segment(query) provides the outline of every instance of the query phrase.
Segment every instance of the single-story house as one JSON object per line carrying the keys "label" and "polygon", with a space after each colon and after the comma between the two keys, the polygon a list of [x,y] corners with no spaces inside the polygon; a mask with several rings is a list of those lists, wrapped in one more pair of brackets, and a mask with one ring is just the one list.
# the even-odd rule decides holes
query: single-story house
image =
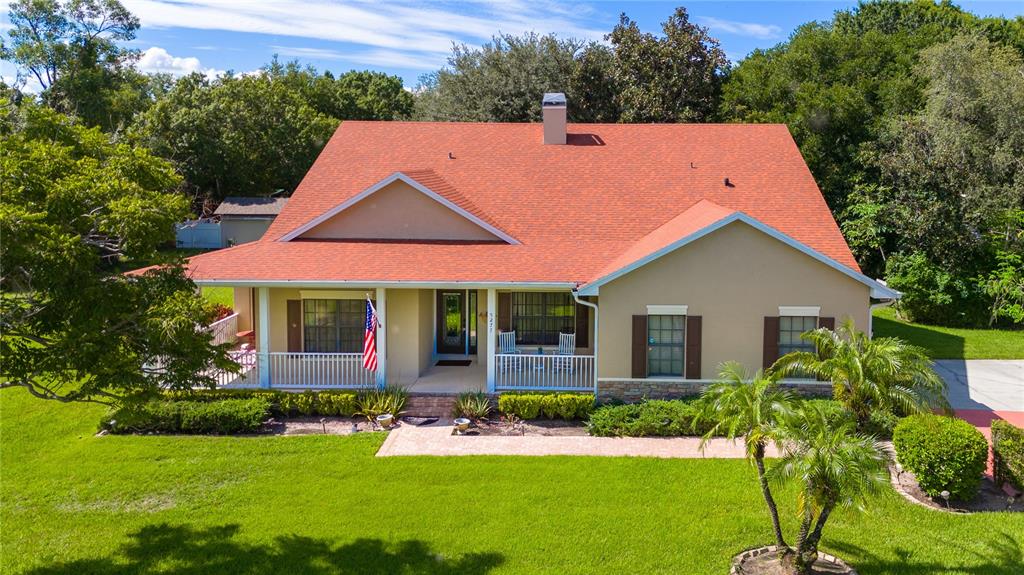
{"label": "single-story house", "polygon": [[[188,271],[200,286],[233,286],[241,329],[255,329],[255,361],[231,384],[291,388],[358,387],[389,382],[417,391],[581,390],[628,398],[688,391],[715,378],[719,363],[736,359],[752,370],[771,363],[781,354],[805,347],[799,333],[848,317],[868,331],[872,306],[890,302],[900,294],[862,274],[786,126],[761,124],[567,124],[565,96],[549,93],[543,101],[543,124],[343,121],[269,230],[257,241],[191,258]],[[377,329],[379,368],[374,374],[361,368],[367,297],[375,303],[382,326]]]}
{"label": "single-story house", "polygon": [[219,216],[222,242],[223,246],[227,247],[259,240],[268,229],[273,221],[280,213],[288,201],[288,197],[226,197],[215,211],[214,215]]}

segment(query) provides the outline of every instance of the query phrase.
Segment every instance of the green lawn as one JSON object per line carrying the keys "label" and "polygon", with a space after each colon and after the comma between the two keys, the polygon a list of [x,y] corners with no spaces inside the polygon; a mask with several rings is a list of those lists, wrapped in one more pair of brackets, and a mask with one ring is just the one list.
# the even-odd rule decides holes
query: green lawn
{"label": "green lawn", "polygon": [[899,319],[893,308],[882,308],[875,311],[873,323],[874,335],[881,337],[898,337],[927,350],[932,359],[1024,359],[1024,330],[950,328],[912,323]]}
{"label": "green lawn", "polygon": [[[382,435],[237,438],[93,436],[102,407],[46,403],[14,388],[0,392],[0,498],[0,572],[49,574],[216,573],[276,574],[281,573],[674,573],[722,575],[733,553],[770,540],[767,518],[750,469],[743,461],[556,457],[374,458]],[[851,560],[862,574],[907,573],[1019,574],[1024,542],[1024,515],[988,514],[955,517],[912,505],[887,491],[864,512],[838,511],[826,534],[824,547]],[[792,529],[792,493],[782,493],[786,521]]]}
{"label": "green lawn", "polygon": [[232,287],[202,287],[201,292],[204,298],[213,303],[220,304],[233,309],[234,305],[234,292]]}

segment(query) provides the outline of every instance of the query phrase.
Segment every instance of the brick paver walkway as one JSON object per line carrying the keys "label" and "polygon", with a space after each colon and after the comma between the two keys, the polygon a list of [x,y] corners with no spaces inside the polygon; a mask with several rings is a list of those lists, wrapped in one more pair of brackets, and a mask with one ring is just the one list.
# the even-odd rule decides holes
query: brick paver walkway
{"label": "brick paver walkway", "polygon": [[[656,438],[612,438],[581,436],[457,436],[452,434],[453,428],[450,421],[442,420],[435,424],[420,427],[404,424],[391,431],[376,455],[380,457],[395,456],[421,456],[507,455],[526,456],[564,455],[591,456],[620,456],[674,458],[744,458],[743,442],[716,438],[710,441],[703,451],[699,448],[700,438],[688,437]],[[776,456],[775,450],[769,449],[769,456]]]}

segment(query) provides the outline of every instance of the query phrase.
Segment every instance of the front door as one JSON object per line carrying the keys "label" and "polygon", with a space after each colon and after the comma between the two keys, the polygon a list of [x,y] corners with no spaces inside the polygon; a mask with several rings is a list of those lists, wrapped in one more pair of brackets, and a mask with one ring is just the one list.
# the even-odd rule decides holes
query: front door
{"label": "front door", "polygon": [[438,317],[437,352],[444,354],[466,354],[465,292],[457,290],[438,290],[438,299],[437,303]]}

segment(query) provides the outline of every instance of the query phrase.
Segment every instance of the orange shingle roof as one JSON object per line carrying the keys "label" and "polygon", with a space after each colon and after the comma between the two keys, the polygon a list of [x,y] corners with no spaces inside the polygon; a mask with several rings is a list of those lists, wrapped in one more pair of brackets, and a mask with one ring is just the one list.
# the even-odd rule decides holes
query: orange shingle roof
{"label": "orange shingle roof", "polygon": [[[569,124],[568,145],[543,145],[540,124],[373,122],[343,122],[261,241],[193,257],[189,269],[196,280],[256,281],[564,282],[585,283],[601,277],[609,268],[641,258],[705,222],[740,211],[858,272],[859,268],[785,125],[705,124]],[[277,240],[399,170],[474,215],[515,237],[522,245],[368,241]]]}

